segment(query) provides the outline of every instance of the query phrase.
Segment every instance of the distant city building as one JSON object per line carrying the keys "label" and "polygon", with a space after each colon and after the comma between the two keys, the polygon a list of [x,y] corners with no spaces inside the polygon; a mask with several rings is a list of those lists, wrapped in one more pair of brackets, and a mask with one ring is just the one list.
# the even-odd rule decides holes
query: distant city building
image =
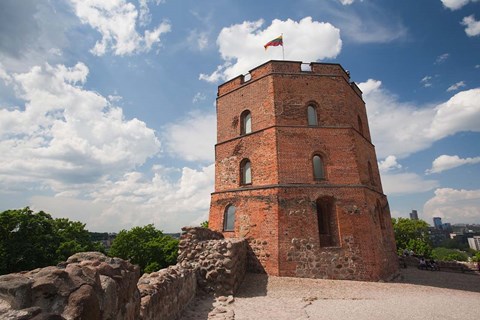
{"label": "distant city building", "polygon": [[442,230],[442,218],[440,217],[433,217],[434,228],[440,230]]}
{"label": "distant city building", "polygon": [[412,212],[410,214],[410,219],[413,220],[417,220],[419,219],[418,216],[417,210],[412,210]]}
{"label": "distant city building", "polygon": [[468,238],[468,243],[471,249],[478,250],[480,250],[480,236],[473,236],[472,238]]}
{"label": "distant city building", "polygon": [[449,232],[453,231],[452,230],[452,226],[451,223],[443,223],[442,226],[442,230]]}
{"label": "distant city building", "polygon": [[449,234],[443,230],[432,227],[430,227],[429,230],[429,237],[431,241],[434,246],[440,246],[449,236]]}

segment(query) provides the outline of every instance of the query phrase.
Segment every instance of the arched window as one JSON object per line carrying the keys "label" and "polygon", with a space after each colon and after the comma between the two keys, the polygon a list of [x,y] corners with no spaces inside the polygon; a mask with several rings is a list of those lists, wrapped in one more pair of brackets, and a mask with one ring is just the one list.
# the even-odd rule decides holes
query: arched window
{"label": "arched window", "polygon": [[313,169],[314,179],[317,180],[321,180],[325,179],[324,167],[322,158],[318,155],[314,155],[312,160],[313,164]]}
{"label": "arched window", "polygon": [[359,132],[363,135],[364,134],[363,129],[363,125],[360,117],[359,115],[357,116],[358,128]]}
{"label": "arched window", "polygon": [[226,207],[224,214],[224,226],[223,230],[226,231],[234,231],[235,215],[236,208],[232,205],[230,205]]}
{"label": "arched window", "polygon": [[374,186],[376,185],[373,173],[372,165],[371,164],[369,160],[368,162],[368,172],[369,176],[370,184]]}
{"label": "arched window", "polygon": [[317,112],[315,107],[311,105],[310,104],[307,108],[308,124],[310,126],[316,126],[318,125]]}
{"label": "arched window", "polygon": [[247,110],[241,114],[241,135],[243,135],[248,134],[252,132],[252,125],[251,112]]}
{"label": "arched window", "polygon": [[251,164],[249,160],[248,159],[244,159],[241,163],[240,168],[241,180],[241,184],[244,185],[251,184],[252,182],[251,168]]}

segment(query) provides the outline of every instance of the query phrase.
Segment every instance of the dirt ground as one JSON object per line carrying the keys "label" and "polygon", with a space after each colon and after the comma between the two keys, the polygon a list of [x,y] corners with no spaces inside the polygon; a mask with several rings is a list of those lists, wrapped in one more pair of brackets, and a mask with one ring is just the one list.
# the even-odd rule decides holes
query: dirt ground
{"label": "dirt ground", "polygon": [[280,320],[309,319],[375,320],[418,319],[477,319],[480,314],[480,275],[476,273],[467,274],[437,271],[426,271],[413,268],[401,269],[401,276],[390,283],[308,279],[279,277],[270,277],[258,274],[248,274],[238,293],[227,302],[217,301],[210,296],[199,297],[190,307],[181,319],[226,319],[247,320],[270,319]]}

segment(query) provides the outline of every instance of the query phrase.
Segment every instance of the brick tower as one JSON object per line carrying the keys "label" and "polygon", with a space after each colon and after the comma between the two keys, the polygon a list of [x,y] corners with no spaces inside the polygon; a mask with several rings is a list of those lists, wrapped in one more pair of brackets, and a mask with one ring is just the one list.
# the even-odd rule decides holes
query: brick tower
{"label": "brick tower", "polygon": [[387,278],[397,271],[398,264],[388,203],[382,189],[374,147],[371,142],[365,106],[361,92],[355,84],[350,82],[349,74],[338,64],[317,63],[305,64],[289,61],[270,61],[251,70],[248,76],[239,76],[219,86],[217,102],[217,143],[215,149],[215,190],[212,194],[209,221],[210,228],[221,232],[227,237],[242,237],[247,238],[251,249],[248,263],[251,271],[264,271],[271,275],[319,278],[365,280],[374,281]]}

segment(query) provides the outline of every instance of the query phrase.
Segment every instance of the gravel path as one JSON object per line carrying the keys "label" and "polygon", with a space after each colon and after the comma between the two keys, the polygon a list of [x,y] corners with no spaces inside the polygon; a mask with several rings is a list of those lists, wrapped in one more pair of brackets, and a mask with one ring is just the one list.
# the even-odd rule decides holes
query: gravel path
{"label": "gravel path", "polygon": [[[396,282],[384,283],[374,282],[342,281],[276,277],[254,274],[248,274],[233,303],[226,304],[217,312],[212,313],[196,311],[212,309],[212,299],[204,299],[186,313],[190,316],[181,319],[232,319],[232,312],[235,320],[248,320],[271,319],[279,320],[310,319],[374,320],[417,319],[477,319],[480,314],[480,276],[476,274],[422,271],[414,268],[401,270],[402,275]],[[223,313],[226,317],[222,318]]]}

